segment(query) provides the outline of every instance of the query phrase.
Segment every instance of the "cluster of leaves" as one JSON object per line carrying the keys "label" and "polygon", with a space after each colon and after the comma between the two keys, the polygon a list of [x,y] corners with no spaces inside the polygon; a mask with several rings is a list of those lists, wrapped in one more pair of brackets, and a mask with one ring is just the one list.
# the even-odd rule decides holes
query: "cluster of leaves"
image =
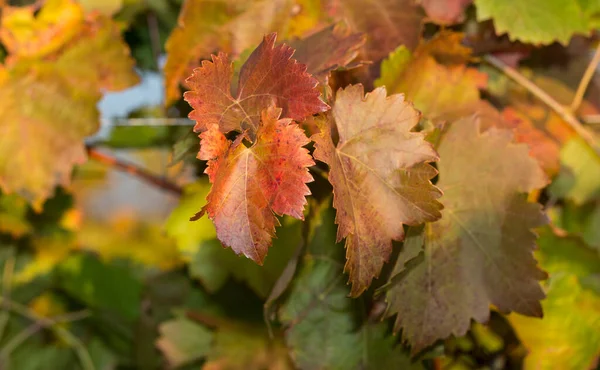
{"label": "cluster of leaves", "polygon": [[[0,367],[40,369],[49,363],[58,368],[109,369],[203,366],[208,369],[337,369],[506,367],[584,369],[596,366],[600,353],[600,160],[595,134],[581,127],[578,117],[599,114],[592,85],[585,101],[577,103],[584,91],[573,92],[583,74],[600,20],[600,0],[565,0],[509,2],[502,0],[186,0],[177,19],[171,14],[176,1],[148,1],[148,8],[135,1],[49,0],[22,7],[2,5],[0,40],[7,53],[0,70],[0,258],[3,267],[0,321]],[[160,37],[171,27],[164,70],[166,105],[177,107],[168,114],[190,115],[195,133],[174,144],[171,130],[155,130],[145,139],[135,131],[112,139],[120,145],[175,145],[173,156],[202,175],[179,191],[176,185],[167,186],[181,197],[162,230],[127,218],[114,218],[107,226],[82,220],[81,194],[71,183],[73,168],[86,162],[85,139],[98,129],[97,103],[105,91],[122,90],[139,82],[133,67],[153,68],[161,50]],[[140,15],[156,20],[159,24],[140,40]],[[567,54],[568,64],[557,72],[551,61]],[[83,178],[88,164],[78,167]],[[34,335],[45,327],[49,335]]]}

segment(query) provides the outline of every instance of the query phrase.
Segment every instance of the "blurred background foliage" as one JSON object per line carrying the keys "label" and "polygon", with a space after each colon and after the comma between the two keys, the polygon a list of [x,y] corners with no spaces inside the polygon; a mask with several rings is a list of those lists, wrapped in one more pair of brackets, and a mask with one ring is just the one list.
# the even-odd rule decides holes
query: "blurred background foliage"
{"label": "blurred background foliage", "polygon": [[[483,95],[497,102],[514,106],[508,115],[521,123],[516,132],[544,143],[543,155],[555,153],[544,168],[559,175],[541,197],[554,224],[541,230],[537,257],[552,277],[546,284],[548,297],[544,302],[544,321],[494,312],[488,325],[474,323],[466,336],[447,338],[410,361],[407,351],[391,333],[390,321],[379,322],[381,301],[369,298],[350,300],[342,271],[344,246],[336,244],[334,219],[325,190],[329,185],[321,179],[310,185],[315,197],[308,205],[306,223],[285,218],[263,267],[221,247],[209,218],[192,223],[187,221],[204,203],[210,184],[201,176],[205,165],[195,159],[199,143],[186,118],[189,108],[179,97],[166,109],[163,70],[166,42],[176,26],[183,0],[78,0],[86,15],[95,12],[113,19],[132,55],[141,83],[121,92],[104,93],[98,104],[102,121],[98,132],[86,138],[87,147],[145,169],[151,175],[176,185],[179,190],[165,190],[119,169],[100,157],[75,167],[70,187],[60,187],[37,208],[16,194],[0,194],[0,369],[28,370],[57,369],[153,369],[174,367],[185,369],[285,369],[294,367],[340,369],[364,368],[383,369],[502,369],[535,368],[584,369],[597,360],[600,350],[600,199],[597,184],[600,178],[600,162],[577,142],[563,146],[573,135],[561,119],[497,71],[483,64],[477,68],[489,76]],[[555,44],[538,48],[493,37],[473,46],[476,55],[513,47],[504,57],[517,52],[521,70],[561,102],[570,102],[589,59],[593,40],[575,36],[566,47]],[[321,25],[317,1],[305,1],[290,34],[298,37]],[[590,86],[580,114],[598,114],[600,85],[596,79]],[[475,28],[476,35],[490,33],[490,23],[476,24],[471,6],[461,29]],[[362,72],[334,72],[331,86],[357,80]],[[288,292],[279,291],[291,280],[289,263],[299,266]],[[379,362],[365,365],[361,356],[370,352]],[[441,26],[429,22],[424,34],[433,35]],[[41,2],[13,0],[5,5],[25,6]],[[0,57],[7,63],[7,45],[2,46]],[[217,19],[198,19],[197,27]],[[306,252],[300,257],[299,251],[305,244]]]}

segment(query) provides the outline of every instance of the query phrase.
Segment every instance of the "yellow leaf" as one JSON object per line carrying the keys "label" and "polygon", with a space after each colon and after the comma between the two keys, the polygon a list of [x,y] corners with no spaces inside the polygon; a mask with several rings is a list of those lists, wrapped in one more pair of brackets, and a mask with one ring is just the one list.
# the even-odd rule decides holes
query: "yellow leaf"
{"label": "yellow leaf", "polygon": [[34,5],[23,7],[4,7],[0,27],[0,38],[10,55],[17,57],[41,57],[54,52],[67,43],[74,37],[80,33],[83,23],[84,14],[81,6],[72,0],[47,0],[36,15],[38,6]]}

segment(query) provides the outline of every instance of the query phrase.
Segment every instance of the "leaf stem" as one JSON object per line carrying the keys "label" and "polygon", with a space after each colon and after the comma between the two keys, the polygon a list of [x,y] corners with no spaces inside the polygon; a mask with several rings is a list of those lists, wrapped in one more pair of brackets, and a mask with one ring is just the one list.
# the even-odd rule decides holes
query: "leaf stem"
{"label": "leaf stem", "polygon": [[170,192],[178,196],[183,195],[183,189],[179,186],[171,182],[165,178],[154,174],[132,163],[122,160],[111,155],[100,151],[93,147],[88,147],[87,151],[90,158],[98,162],[137,177],[146,182],[159,188]]}
{"label": "leaf stem", "polygon": [[552,109],[594,150],[596,154],[600,157],[600,148],[596,142],[595,136],[585,128],[582,124],[573,114],[569,108],[565,107],[559,103],[547,93],[513,68],[507,65],[499,59],[491,55],[486,55],[483,57],[486,62],[503,72],[510,78],[522,86]]}
{"label": "leaf stem", "polygon": [[585,71],[580,82],[570,108],[572,112],[576,112],[580,106],[588,86],[597,68],[600,63],[600,43],[599,43],[592,58]]}

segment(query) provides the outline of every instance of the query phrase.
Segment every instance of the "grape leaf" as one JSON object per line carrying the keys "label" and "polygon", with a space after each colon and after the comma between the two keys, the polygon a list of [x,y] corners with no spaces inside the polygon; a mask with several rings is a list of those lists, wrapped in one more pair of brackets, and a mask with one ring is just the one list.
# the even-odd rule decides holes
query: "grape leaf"
{"label": "grape leaf", "polygon": [[80,33],[83,27],[84,13],[80,5],[75,0],[47,0],[40,9],[38,5],[19,7],[3,6],[2,11],[2,16],[0,28],[0,40],[12,58],[19,57],[41,57],[56,51]]}
{"label": "grape leaf", "polygon": [[[392,249],[392,240],[402,240],[404,236],[403,224],[414,225],[439,219],[442,206],[436,199],[442,194],[429,180],[436,175],[436,170],[426,162],[438,160],[438,155],[421,133],[409,132],[419,121],[419,113],[400,95],[386,96],[386,88],[379,88],[364,96],[363,85],[354,85],[338,91],[330,119],[321,129],[321,133],[312,136],[316,146],[314,157],[330,166],[329,180],[333,186],[334,196],[334,206],[337,210],[338,241],[346,237],[347,261],[345,271],[349,272],[352,285],[351,296],[357,296],[369,286],[373,278],[378,276],[383,265],[388,259]],[[335,145],[331,136],[335,126],[339,135],[339,142]]]}
{"label": "grape leaf", "polygon": [[443,25],[450,25],[464,21],[464,10],[471,4],[473,0],[421,0],[420,2],[425,10],[428,20]]}
{"label": "grape leaf", "polygon": [[305,184],[314,180],[308,172],[308,167],[315,164],[306,148],[302,147],[310,142],[302,130],[290,119],[278,119],[282,109],[271,107],[263,112],[255,143],[248,149],[241,143],[245,135],[240,135],[234,143],[226,140],[216,124],[200,135],[201,139],[200,159],[209,161],[206,171],[213,185],[200,216],[206,212],[214,222],[219,240],[224,244],[230,247],[238,254],[242,254],[262,265],[276,227],[279,223],[275,215],[289,215],[298,219],[303,219],[303,209],[306,202],[305,196],[311,193]]}
{"label": "grape leaf", "polygon": [[213,333],[205,327],[194,322],[184,317],[178,317],[178,318],[162,323],[159,327],[160,336],[156,342],[156,345],[164,355],[171,366],[176,367],[195,361],[204,357],[210,352],[213,339]]}
{"label": "grape leaf", "polygon": [[287,349],[283,344],[280,337],[272,339],[268,337],[266,331],[254,326],[240,324],[236,324],[230,326],[217,328],[213,346],[207,357],[207,361],[204,365],[203,370],[219,370],[223,369],[240,370],[289,370],[293,369],[290,362]]}
{"label": "grape leaf", "polygon": [[401,46],[392,53],[381,65],[381,77],[375,82],[376,86],[384,86],[392,93],[404,93],[425,116],[430,119],[454,120],[477,109],[480,99],[478,88],[484,86],[487,80],[485,75],[472,68],[467,67],[464,63],[470,58],[470,50],[460,45],[462,33],[442,32],[431,40],[422,44],[412,54],[406,47]]}
{"label": "grape leaf", "polygon": [[[0,69],[0,179],[0,187],[6,193],[17,192],[31,202],[36,210],[40,209],[44,199],[51,195],[56,184],[67,186],[70,181],[70,175],[74,164],[82,163],[86,158],[82,139],[96,131],[98,124],[98,113],[96,106],[103,90],[119,90],[139,81],[133,70],[134,61],[128,56],[128,48],[121,42],[117,25],[103,16],[94,15],[85,20],[78,35],[56,55],[51,55],[42,60],[28,59]],[[103,50],[102,56],[97,55],[98,48]]]}
{"label": "grape leaf", "polygon": [[294,51],[290,46],[282,45],[274,46],[276,34],[269,34],[254,51],[241,69],[238,87],[233,93],[229,90],[232,83],[233,67],[224,53],[212,57],[212,62],[205,61],[186,81],[191,90],[184,93],[184,99],[194,108],[189,117],[197,122],[193,130],[197,132],[206,130],[216,123],[223,133],[235,130],[241,131],[249,127],[252,140],[258,128],[262,109],[274,106],[282,108],[283,116],[300,121],[309,116],[327,110],[328,106],[320,100],[318,90],[316,89],[317,81],[306,72],[306,66],[298,63],[291,57]]}
{"label": "grape leaf", "polygon": [[345,19],[353,30],[365,33],[368,37],[364,49],[364,56],[366,60],[377,61],[385,57],[399,45],[404,45],[410,50],[414,49],[418,44],[421,34],[424,15],[421,8],[415,4],[414,0],[343,0],[333,1],[328,2],[328,12],[336,18]]}
{"label": "grape leaf", "polygon": [[574,34],[588,34],[594,26],[598,25],[594,18],[600,11],[597,1],[577,0],[534,0],[514,2],[509,2],[502,0],[475,0],[477,12],[477,19],[481,21],[493,19],[496,30],[499,34],[508,33],[509,39],[536,44],[549,44],[556,41],[566,45]]}
{"label": "grape leaf", "polygon": [[453,122],[443,136],[438,151],[443,161],[439,162],[439,187],[444,192],[442,217],[438,222],[425,224],[424,230],[411,229],[393,272],[387,297],[390,314],[398,314],[395,327],[412,346],[414,354],[439,339],[452,335],[460,336],[466,334],[472,318],[480,323],[489,319],[489,305],[493,304],[503,312],[511,310],[528,315],[542,316],[539,300],[545,297],[537,281],[546,277],[536,266],[532,253],[535,246],[535,235],[531,230],[547,221],[539,205],[527,202],[523,193],[543,187],[548,181],[535,160],[529,156],[525,145],[511,143],[512,136],[509,131],[492,128],[481,134],[479,118],[471,117]]}
{"label": "grape leaf", "polygon": [[553,182],[549,189],[554,196],[565,197],[572,200],[574,203],[579,205],[594,199],[600,194],[600,161],[594,150],[587,145],[582,139],[575,137],[567,142],[561,149],[560,154],[561,170],[558,177]]}
{"label": "grape leaf", "polygon": [[303,25],[297,23],[304,23],[314,17],[302,8],[297,10],[298,5],[303,5],[304,1],[296,0],[252,0],[248,1],[226,0],[186,0],[183,5],[178,21],[179,26],[175,28],[166,43],[167,59],[165,67],[166,100],[167,104],[171,104],[181,96],[179,88],[179,84],[198,66],[201,59],[207,57],[216,50],[218,50],[238,56],[246,49],[258,43],[264,35],[273,32],[286,36],[301,36],[307,31]]}
{"label": "grape leaf", "polygon": [[585,369],[594,368],[600,355],[600,296],[582,288],[576,277],[568,275],[557,275],[551,279],[547,291],[547,297],[542,303],[545,317],[541,320],[514,314],[509,315],[509,319],[517,335],[528,349],[529,353],[525,359],[523,368],[527,370],[534,369]]}
{"label": "grape leaf", "polygon": [[364,310],[363,303],[348,297],[349,290],[342,278],[343,263],[343,252],[341,245],[337,244],[333,210],[327,200],[311,221],[311,229],[307,253],[303,256],[299,270],[287,294],[287,298],[279,311],[279,318],[286,327],[286,342],[291,351],[291,355],[299,369],[424,369],[419,362],[412,363],[408,355],[397,344],[394,336],[387,334],[387,323],[365,323],[357,327],[356,320]]}
{"label": "grape leaf", "polygon": [[299,40],[292,40],[289,45],[296,50],[294,57],[300,63],[306,64],[308,73],[309,73],[318,80],[320,84],[326,85],[330,72],[341,67],[345,67],[356,58],[361,47],[365,44],[366,38],[364,34],[358,33],[352,33],[350,29],[342,22],[330,26],[306,38]]}
{"label": "grape leaf", "polygon": [[511,313],[508,318],[518,336],[529,351],[524,363],[524,369],[585,369],[593,367],[600,355],[600,296],[592,290],[586,288],[583,283],[586,278],[600,273],[600,258],[596,252],[585,245],[576,237],[559,237],[548,227],[541,229],[539,243],[540,248],[535,255],[543,268],[548,271],[551,277],[546,284],[547,298],[542,301],[545,317],[541,320]]}
{"label": "grape leaf", "polygon": [[11,195],[6,195],[0,194],[0,233],[7,233],[16,238],[17,238],[29,233],[32,229],[32,225],[26,218],[27,212],[28,210],[27,203],[24,199],[13,194]]}

